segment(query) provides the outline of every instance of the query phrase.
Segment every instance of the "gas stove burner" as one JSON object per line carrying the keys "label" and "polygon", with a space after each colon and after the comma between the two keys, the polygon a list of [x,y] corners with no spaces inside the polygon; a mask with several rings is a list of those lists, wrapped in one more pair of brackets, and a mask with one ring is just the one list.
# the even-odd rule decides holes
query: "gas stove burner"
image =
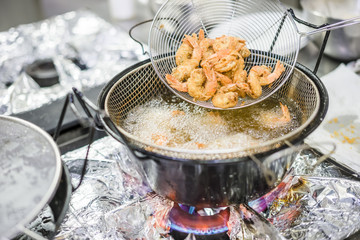
{"label": "gas stove burner", "polygon": [[186,236],[189,234],[193,234],[197,236],[196,240],[197,239],[202,239],[201,236],[203,236],[203,239],[228,239],[226,232],[228,231],[227,221],[229,220],[230,212],[228,208],[209,209],[195,209],[195,207],[191,207],[184,205],[179,204],[175,204],[171,210],[169,214],[169,219],[171,223],[170,227],[171,235],[177,239],[182,239],[181,235]]}
{"label": "gas stove burner", "polygon": [[59,83],[59,76],[55,66],[52,59],[40,59],[42,60],[37,60],[32,63],[26,67],[26,73],[30,76],[37,82],[40,87],[49,87]]}

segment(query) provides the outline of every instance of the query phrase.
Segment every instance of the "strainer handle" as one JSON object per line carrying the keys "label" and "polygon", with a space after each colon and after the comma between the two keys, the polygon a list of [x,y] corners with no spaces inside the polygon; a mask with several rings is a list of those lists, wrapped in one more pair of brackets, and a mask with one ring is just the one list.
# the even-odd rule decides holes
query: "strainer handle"
{"label": "strainer handle", "polygon": [[302,34],[306,36],[308,36],[323,32],[330,30],[333,30],[346,27],[349,26],[360,23],[360,16],[358,16],[353,18],[341,21],[331,24],[329,24],[325,26],[319,28],[309,32],[301,33]]}

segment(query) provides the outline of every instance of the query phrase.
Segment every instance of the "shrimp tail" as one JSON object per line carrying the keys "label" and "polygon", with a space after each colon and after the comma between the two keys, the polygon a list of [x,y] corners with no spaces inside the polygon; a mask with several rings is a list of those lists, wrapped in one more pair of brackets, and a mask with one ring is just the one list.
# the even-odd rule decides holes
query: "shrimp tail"
{"label": "shrimp tail", "polygon": [[279,62],[281,61],[277,61],[274,71],[266,77],[265,78],[261,78],[261,80],[260,84],[263,86],[268,85],[272,83],[278,79],[285,70],[285,69],[284,65]]}
{"label": "shrimp tail", "polygon": [[187,82],[182,82],[178,81],[175,77],[169,74],[166,74],[166,79],[170,86],[177,90],[181,92],[188,92]]}

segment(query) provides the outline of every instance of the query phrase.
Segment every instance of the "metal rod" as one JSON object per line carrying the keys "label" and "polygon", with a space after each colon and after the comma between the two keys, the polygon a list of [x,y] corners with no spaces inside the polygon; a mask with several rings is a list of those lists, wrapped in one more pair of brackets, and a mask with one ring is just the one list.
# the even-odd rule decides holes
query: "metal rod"
{"label": "metal rod", "polygon": [[313,73],[316,74],[319,68],[320,63],[324,54],[324,52],[329,36],[331,31],[329,30],[328,30],[325,35],[323,41],[323,42],[320,49],[318,59],[317,57],[317,61],[314,68]]}
{"label": "metal rod", "polygon": [[95,124],[95,127],[99,130],[103,130],[103,127],[98,117],[93,117],[93,116],[87,106],[88,106],[99,114],[100,112],[100,111],[96,105],[94,104],[83,95],[80,91],[73,87],[73,92],[74,90],[75,95],[80,103],[83,109],[89,118],[93,120]]}
{"label": "metal rod", "polygon": [[91,144],[92,144],[94,140],[95,130],[95,125],[93,121],[93,124],[91,124],[89,136],[89,140],[87,148],[86,155],[84,161],[84,162],[81,173],[80,179],[77,186],[75,187],[73,186],[72,188],[73,192],[77,190],[80,186],[82,182],[86,172],[88,162],[88,158],[90,150]]}
{"label": "metal rod", "polygon": [[83,109],[85,113],[89,118],[93,119],[93,117],[86,105],[82,98],[83,96],[83,94],[78,90],[74,87],[73,88],[72,87],[73,91],[74,92],[76,97],[79,101],[79,102]]}
{"label": "metal rod", "polygon": [[57,125],[53,136],[53,140],[56,142],[60,133],[60,132],[63,122],[70,99],[71,98],[73,99],[72,93],[68,93],[65,99],[65,100],[60,116],[59,120]]}
{"label": "metal rod", "polygon": [[287,14],[285,13],[281,21],[277,31],[270,47],[269,52],[273,52],[272,51],[277,40],[280,32],[282,28],[284,23],[287,16]]}

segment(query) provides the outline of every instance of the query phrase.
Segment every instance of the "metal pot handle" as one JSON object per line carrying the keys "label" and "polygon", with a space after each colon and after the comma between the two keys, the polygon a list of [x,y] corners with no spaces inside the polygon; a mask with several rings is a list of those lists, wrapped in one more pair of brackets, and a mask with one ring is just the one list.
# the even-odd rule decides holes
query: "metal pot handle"
{"label": "metal pot handle", "polygon": [[144,25],[142,24],[148,23],[153,21],[153,19],[149,19],[151,20],[146,20],[139,23],[135,25],[130,28],[128,33],[131,39],[133,40],[141,46],[142,50],[142,54],[144,55],[148,55],[150,54],[146,51],[145,51],[143,43],[138,40],[132,35],[132,31],[139,26]]}
{"label": "metal pot handle", "polygon": [[[133,40],[141,46],[142,50],[142,54],[150,56],[150,53],[147,51],[145,51],[144,44],[134,37],[132,33],[134,29],[142,25],[153,21],[153,19],[149,19],[141,22],[135,25],[130,28],[128,33],[131,39]],[[167,20],[172,21],[178,24],[178,21],[176,19],[170,18],[161,18],[161,20]],[[157,29],[160,30],[162,29]]]}
{"label": "metal pot handle", "polygon": [[312,145],[304,144],[297,146],[292,145],[290,142],[286,141],[285,144],[289,146],[289,147],[274,153],[269,156],[262,162],[253,155],[250,155],[250,157],[259,167],[263,172],[266,181],[269,186],[271,186],[277,181],[275,173],[268,167],[273,162],[281,158],[286,157],[290,155],[295,153],[299,153],[304,150],[316,148],[320,148],[324,151],[326,151],[322,156],[317,159],[316,163],[306,163],[310,169],[314,169],[316,167],[321,163],[328,158],[335,152],[336,148],[336,144],[332,142],[320,142],[312,143]]}

